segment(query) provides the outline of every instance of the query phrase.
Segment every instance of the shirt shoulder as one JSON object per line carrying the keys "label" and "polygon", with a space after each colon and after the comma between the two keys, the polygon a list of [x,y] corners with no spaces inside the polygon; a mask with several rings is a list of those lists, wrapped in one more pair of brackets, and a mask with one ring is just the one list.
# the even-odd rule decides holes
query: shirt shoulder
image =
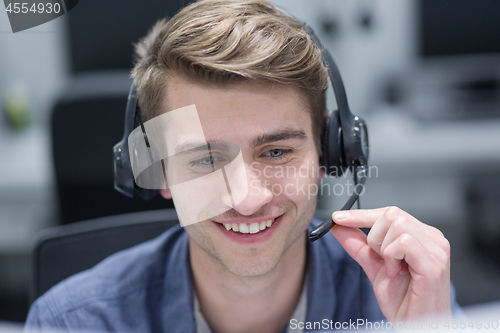
{"label": "shirt shoulder", "polygon": [[157,306],[165,301],[165,281],[177,276],[188,274],[187,245],[187,235],[180,226],[174,226],[158,237],[152,240],[112,255],[91,269],[72,276],[52,288],[34,303],[27,318],[26,325],[40,328],[79,329],[94,330],[151,331],[154,325],[160,325],[156,319],[162,315],[150,310],[162,308]]}

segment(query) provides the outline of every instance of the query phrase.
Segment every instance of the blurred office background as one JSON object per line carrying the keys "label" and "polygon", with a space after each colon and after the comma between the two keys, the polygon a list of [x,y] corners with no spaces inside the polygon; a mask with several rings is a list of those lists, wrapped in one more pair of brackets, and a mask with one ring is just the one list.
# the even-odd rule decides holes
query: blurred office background
{"label": "blurred office background", "polygon": [[[275,0],[309,23],[332,53],[341,71],[352,111],[368,120],[373,171],[361,200],[362,208],[396,205],[423,221],[442,230],[452,243],[452,276],[460,304],[467,305],[500,300],[500,2],[493,0],[314,0]],[[69,13],[53,21],[13,35],[5,11],[0,12],[0,320],[24,321],[29,306],[28,299],[31,271],[31,253],[36,235],[43,228],[98,217],[135,211],[171,207],[171,203],[158,199],[148,202],[123,197],[112,189],[111,147],[121,139],[125,104],[129,86],[128,72],[131,67],[132,43],[145,34],[151,25],[166,14],[172,15],[187,1],[87,0],[81,2]],[[322,196],[319,209],[330,211],[340,208],[344,196]],[[331,186],[351,179],[326,179]],[[329,105],[334,108],[334,97],[329,91]]]}

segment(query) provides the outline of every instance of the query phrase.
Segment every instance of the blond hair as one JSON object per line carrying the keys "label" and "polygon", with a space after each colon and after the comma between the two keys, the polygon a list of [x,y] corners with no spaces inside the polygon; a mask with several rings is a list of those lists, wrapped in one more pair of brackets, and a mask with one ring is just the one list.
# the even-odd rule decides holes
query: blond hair
{"label": "blond hair", "polygon": [[136,64],[131,73],[137,87],[138,101],[144,121],[162,114],[162,102],[166,97],[166,86],[169,76],[180,75],[197,83],[219,86],[228,86],[246,80],[256,81],[261,80],[283,83],[298,88],[310,108],[313,133],[317,134],[315,140],[316,146],[320,152],[320,135],[326,119],[325,91],[328,86],[328,73],[321,56],[321,51],[298,21],[281,13],[267,0],[201,0],[186,7],[169,20],[163,19],[156,23],[146,37],[140,40],[136,45]]}

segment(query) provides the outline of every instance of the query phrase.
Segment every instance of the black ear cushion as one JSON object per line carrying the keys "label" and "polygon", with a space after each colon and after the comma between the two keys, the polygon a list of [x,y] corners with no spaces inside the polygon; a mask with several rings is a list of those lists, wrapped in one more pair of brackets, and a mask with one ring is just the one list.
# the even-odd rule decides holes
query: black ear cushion
{"label": "black ear cushion", "polygon": [[342,129],[340,123],[340,118],[338,110],[333,110],[328,119],[323,133],[322,146],[322,163],[326,168],[327,175],[338,177],[342,175],[346,169],[347,165],[345,163],[342,133]]}

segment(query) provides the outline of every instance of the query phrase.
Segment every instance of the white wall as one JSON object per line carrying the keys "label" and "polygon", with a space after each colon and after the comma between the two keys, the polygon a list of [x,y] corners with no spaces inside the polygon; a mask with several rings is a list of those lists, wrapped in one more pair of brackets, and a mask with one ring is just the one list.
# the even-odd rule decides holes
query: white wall
{"label": "white wall", "polygon": [[55,222],[53,218],[55,204],[52,163],[49,137],[48,116],[55,99],[60,93],[68,76],[68,65],[64,33],[63,16],[37,27],[13,34],[2,3],[0,10],[0,105],[2,105],[8,91],[15,87],[24,91],[30,105],[32,116],[32,123],[25,129],[18,131],[8,127],[4,121],[3,114],[0,114],[0,254],[22,254],[29,253],[37,231]]}
{"label": "white wall", "polygon": [[[371,110],[377,99],[377,94],[380,90],[380,80],[390,74],[407,71],[413,60],[414,48],[414,12],[415,2],[411,0],[404,1],[398,0],[315,0],[311,1],[299,0],[275,0],[272,2],[287,8],[295,15],[307,21],[315,30],[336,61],[344,81],[351,109],[356,113],[362,115]],[[322,27],[322,21],[332,17],[339,22],[339,33],[334,39],[326,36]],[[361,15],[366,11],[372,13],[373,23],[371,30],[363,29],[359,23]]]}
{"label": "white wall", "polygon": [[20,86],[26,90],[35,121],[43,121],[54,99],[60,92],[68,73],[68,64],[64,34],[64,16],[44,24],[22,32],[12,33],[7,14],[2,8],[0,12],[0,97],[4,97],[9,87]]}

